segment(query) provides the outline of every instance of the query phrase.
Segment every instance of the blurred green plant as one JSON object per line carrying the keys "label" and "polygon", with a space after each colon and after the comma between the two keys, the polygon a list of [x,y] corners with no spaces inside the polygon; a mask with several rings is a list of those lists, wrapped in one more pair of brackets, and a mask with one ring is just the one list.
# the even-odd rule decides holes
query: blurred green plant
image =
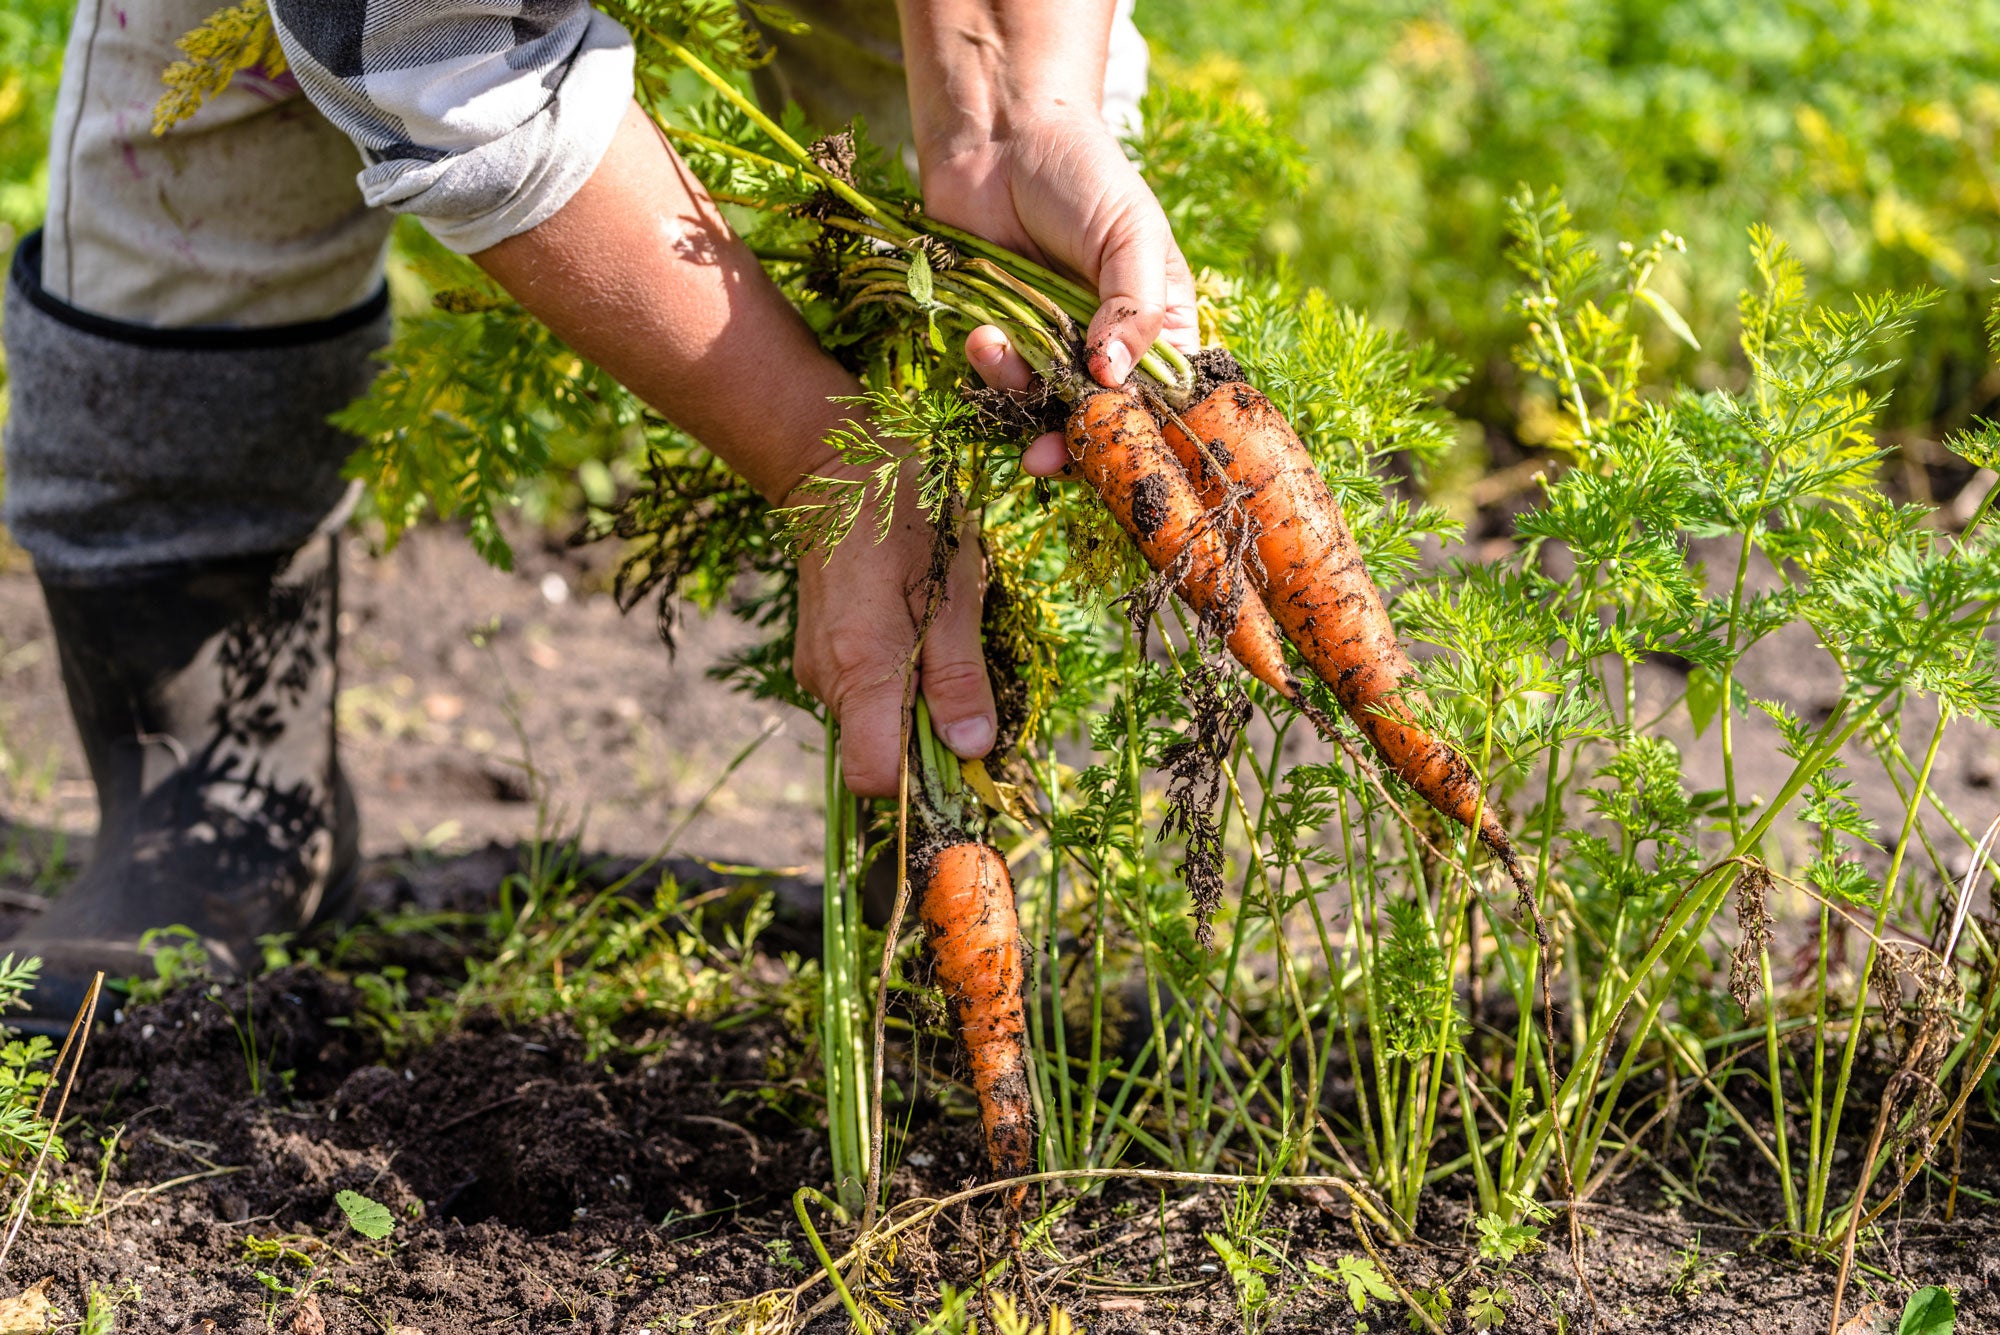
{"label": "blurred green plant", "polygon": [[46,202],[48,135],[53,119],[65,37],[73,5],[67,0],[14,0],[0,12],[0,253],[11,253],[15,241],[40,221]]}
{"label": "blurred green plant", "polygon": [[1680,349],[1663,329],[1647,338],[1656,377],[1674,372],[1699,383],[1745,384],[1746,366],[1731,354],[1735,294],[1755,278],[1738,245],[1748,226],[1765,222],[1790,241],[1807,279],[1831,301],[1851,291],[1937,287],[1943,296],[1905,336],[1889,425],[1933,432],[1961,426],[2000,395],[1978,329],[2000,254],[2000,50],[1986,37],[2000,22],[1995,0],[1953,6],[1730,3],[1722,0],[1284,0],[1231,12],[1227,22],[1199,0],[1144,0],[1138,13],[1167,81],[1260,113],[1303,147],[1304,184],[1270,195],[1258,249],[1311,285],[1439,345],[1475,370],[1460,410],[1538,446],[1554,422],[1546,392],[1512,373],[1507,199],[1523,184],[1558,188],[1601,235],[1633,237],[1680,231],[1701,263],[1668,265],[1657,286],[1683,312],[1704,350]]}

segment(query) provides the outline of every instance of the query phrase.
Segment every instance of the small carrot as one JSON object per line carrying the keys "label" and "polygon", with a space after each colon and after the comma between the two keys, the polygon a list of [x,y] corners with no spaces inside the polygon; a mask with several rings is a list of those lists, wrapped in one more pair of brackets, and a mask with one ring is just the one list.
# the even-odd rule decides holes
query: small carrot
{"label": "small carrot", "polygon": [[[931,859],[918,907],[940,984],[948,1000],[967,1055],[992,1170],[1000,1177],[1020,1176],[1030,1170],[1033,1152],[1033,1122],[1027,1065],[1023,959],[1013,887],[1006,862],[998,850],[983,842],[958,842],[943,847]],[[1026,1195],[1025,1185],[1009,1193],[1009,1204],[1018,1210]]]}
{"label": "small carrot", "polygon": [[1163,436],[1206,508],[1222,506],[1232,483],[1247,491],[1243,510],[1254,527],[1258,558],[1250,574],[1274,619],[1393,771],[1441,813],[1469,827],[1477,815],[1481,839],[1512,868],[1512,847],[1491,806],[1483,803],[1481,782],[1461,754],[1414,723],[1405,703],[1422,698],[1403,685],[1414,673],[1337,503],[1284,414],[1254,387],[1236,378],[1219,385],[1165,426]]}
{"label": "small carrot", "polygon": [[1284,640],[1264,603],[1231,556],[1223,530],[1210,520],[1186,473],[1166,447],[1159,424],[1137,392],[1129,387],[1089,392],[1070,413],[1065,431],[1070,457],[1154,570],[1165,570],[1185,562],[1176,590],[1213,631],[1220,633],[1236,659],[1258,679],[1289,700],[1297,698],[1297,683],[1284,659]]}

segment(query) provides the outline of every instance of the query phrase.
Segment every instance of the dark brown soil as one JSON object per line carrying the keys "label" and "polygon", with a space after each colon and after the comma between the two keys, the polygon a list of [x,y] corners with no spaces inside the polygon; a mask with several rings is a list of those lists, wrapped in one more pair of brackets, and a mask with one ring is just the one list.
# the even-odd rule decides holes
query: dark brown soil
{"label": "dark brown soil", "polygon": [[[75,1159],[55,1175],[80,1201],[102,1200],[87,1224],[31,1221],[7,1266],[14,1285],[52,1276],[51,1299],[73,1317],[90,1289],[139,1289],[119,1328],[152,1331],[421,1331],[428,1335],[495,1330],[672,1331],[705,1327],[719,1305],[799,1281],[809,1248],[790,1209],[794,1188],[823,1182],[825,1161],[810,1105],[784,1092],[803,1060],[799,1040],[776,1021],[670,1030],[647,1059],[589,1063],[561,1024],[513,1032],[480,1015],[439,1045],[385,1061],[378,1038],[348,1023],[358,996],[336,976],[296,966],[243,986],[188,989],[124,1013],[93,1042],[68,1128]],[[1640,1171],[1587,1209],[1587,1261],[1606,1331],[1823,1331],[1834,1277],[1829,1266],[1801,1263],[1721,1214],[1767,1217],[1773,1185],[1746,1157],[1720,1160],[1704,1180],[1704,1206],[1687,1211]],[[1072,1207],[1025,1257],[1035,1292],[1102,1331],[1234,1331],[1242,1320],[1204,1232],[1222,1228],[1231,1195],[1116,1184]],[[1868,1248],[1847,1311],[1865,1317],[1897,1310],[1908,1284],[1957,1285],[1963,1333],[2000,1329],[2000,1226],[1978,1206],[1950,1226],[1914,1213]],[[1501,1279],[1471,1273],[1470,1184],[1444,1184],[1421,1221],[1424,1245],[1384,1249],[1384,1259],[1405,1285],[1451,1283],[1461,1314],[1474,1284],[1499,1285],[1514,1296],[1509,1330],[1552,1329],[1556,1304],[1583,1330],[1565,1248],[1525,1256]],[[954,1212],[904,1248],[877,1296],[924,1304],[944,1281],[964,1286],[1009,1244],[997,1216]],[[894,1185],[898,1196],[941,1195],[970,1180],[981,1157],[975,1124],[921,1098]],[[1268,1237],[1296,1261],[1360,1254],[1344,1205],[1281,1193],[1265,1218]],[[1324,1284],[1275,1290],[1270,1330],[1353,1330],[1355,1314]],[[333,1196],[345,1188],[387,1205],[398,1221],[387,1241],[372,1244],[348,1228]],[[1975,1129],[1973,1186],[2000,1189],[1993,1128]],[[254,1093],[238,1032],[252,1001],[267,1087]],[[1402,1329],[1402,1313],[1375,1311],[1372,1329]]]}

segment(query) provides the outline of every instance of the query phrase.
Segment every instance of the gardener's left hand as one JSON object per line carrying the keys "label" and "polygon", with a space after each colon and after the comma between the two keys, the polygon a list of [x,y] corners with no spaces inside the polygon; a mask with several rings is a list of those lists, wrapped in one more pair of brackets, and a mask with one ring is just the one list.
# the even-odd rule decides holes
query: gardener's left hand
{"label": "gardener's left hand", "polygon": [[[1085,335],[1089,371],[1104,386],[1119,385],[1156,338],[1192,353],[1198,345],[1193,281],[1162,208],[1102,118],[1100,109],[1112,5],[1105,0],[1051,0],[1002,4],[989,0],[912,0],[905,14],[905,38],[918,157],[927,211],[941,220],[1073,274],[1098,292],[1101,303]],[[968,356],[985,382],[1001,389],[1027,389],[1032,372],[998,329],[987,325],[968,338]],[[1060,472],[1067,461],[1060,434],[1052,433],[1033,443],[1023,461],[1028,472],[1042,476]]]}

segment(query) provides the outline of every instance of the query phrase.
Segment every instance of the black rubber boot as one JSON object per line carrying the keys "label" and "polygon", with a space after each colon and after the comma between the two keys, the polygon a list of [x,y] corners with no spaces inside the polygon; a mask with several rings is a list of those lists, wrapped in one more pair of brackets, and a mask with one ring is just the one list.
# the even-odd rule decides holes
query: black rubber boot
{"label": "black rubber boot", "polygon": [[216,974],[240,974],[260,961],[259,937],[296,932],[344,910],[359,861],[353,797],[337,765],[334,730],[337,563],[333,536],[318,536],[296,555],[214,560],[96,582],[43,581],[69,700],[98,792],[101,820],[93,858],[78,880],[4,949],[44,961],[28,1019],[6,1022],[41,1032],[66,1027],[99,969],[112,979],[153,973],[145,935],[156,929],[183,926],[199,936]]}

